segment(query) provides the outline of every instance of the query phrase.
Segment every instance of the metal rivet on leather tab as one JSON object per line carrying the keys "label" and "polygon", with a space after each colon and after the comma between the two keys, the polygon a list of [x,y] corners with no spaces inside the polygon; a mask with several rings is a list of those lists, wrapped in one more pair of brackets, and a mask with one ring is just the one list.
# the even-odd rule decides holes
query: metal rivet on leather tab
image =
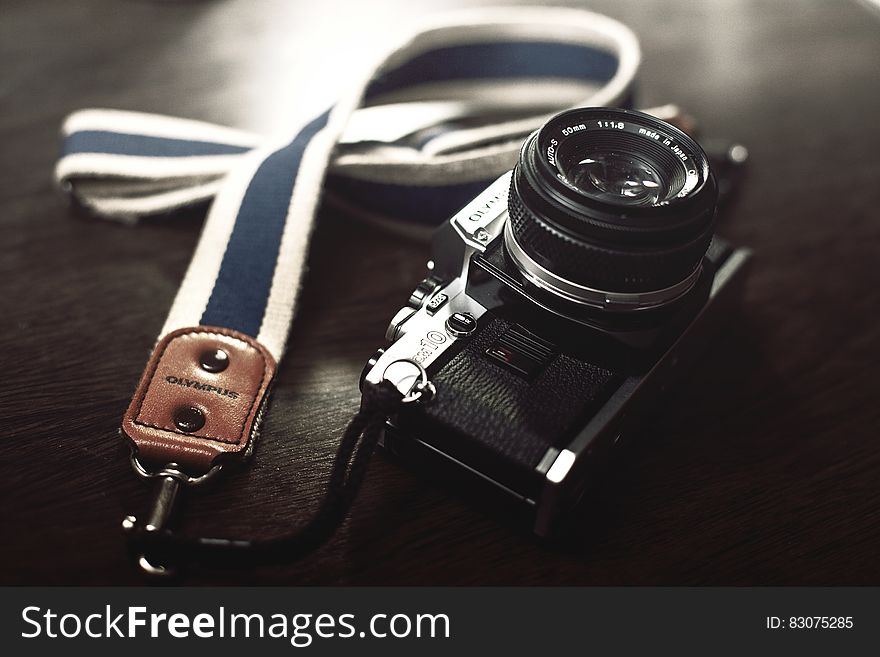
{"label": "metal rivet on leather tab", "polygon": [[200,365],[206,372],[217,373],[224,371],[229,364],[229,356],[225,351],[218,349],[204,352],[200,357]]}
{"label": "metal rivet on leather tab", "polygon": [[203,427],[205,423],[205,418],[204,414],[200,409],[192,407],[182,407],[175,412],[174,419],[175,425],[182,431],[186,433],[191,433],[197,431]]}

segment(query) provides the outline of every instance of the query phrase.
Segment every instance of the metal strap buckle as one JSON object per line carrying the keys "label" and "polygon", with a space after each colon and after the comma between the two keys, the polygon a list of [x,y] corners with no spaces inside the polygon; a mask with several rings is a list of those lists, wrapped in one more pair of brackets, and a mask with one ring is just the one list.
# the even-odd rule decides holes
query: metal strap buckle
{"label": "metal strap buckle", "polygon": [[[158,479],[150,510],[142,530],[151,533],[164,530],[168,525],[174,506],[181,485],[199,486],[215,478],[223,468],[223,464],[216,464],[204,474],[197,476],[190,475],[182,470],[179,464],[171,462],[158,471],[150,471],[138,460],[136,450],[132,449],[130,460],[132,468],[139,477],[146,480]],[[146,574],[153,576],[169,576],[174,573],[169,567],[151,562],[144,553],[137,558],[138,567]],[[123,519],[122,526],[126,532],[131,533],[138,529],[138,520],[134,515],[128,515]]]}

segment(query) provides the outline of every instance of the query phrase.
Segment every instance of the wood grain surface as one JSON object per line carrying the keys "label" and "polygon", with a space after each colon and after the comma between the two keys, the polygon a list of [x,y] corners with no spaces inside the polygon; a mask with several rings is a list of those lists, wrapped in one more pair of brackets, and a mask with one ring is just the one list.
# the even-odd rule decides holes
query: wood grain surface
{"label": "wood grain surface", "polygon": [[[424,479],[381,456],[375,459],[350,519],[328,546],[292,566],[192,572],[189,583],[330,584],[736,584],[880,584],[880,323],[880,128],[880,15],[855,2],[785,1],[622,2],[599,0],[584,5],[625,21],[639,34],[645,52],[639,99],[645,105],[676,101],[699,119],[704,135],[736,138],[751,149],[750,176],[720,231],[757,254],[744,308],[621,460],[578,519],[576,535],[559,545],[543,545],[480,511],[464,494]],[[0,11],[0,362],[0,584],[124,584],[142,581],[125,554],[119,521],[127,513],[144,513],[150,490],[133,476],[116,429],[192,253],[204,213],[155,218],[130,229],[78,216],[49,182],[58,146],[57,130],[66,113],[88,105],[160,112],[270,133],[331,98],[346,83],[347,63],[370,47],[383,47],[388,26],[439,9],[467,4],[449,0],[160,2],[103,0],[69,3],[7,0]],[[188,532],[266,537],[307,516],[318,500],[336,441],[358,402],[357,378],[366,358],[380,345],[387,321],[422,275],[427,246],[383,234],[324,209],[321,213],[302,302],[254,464],[211,489],[188,495],[181,513]]]}

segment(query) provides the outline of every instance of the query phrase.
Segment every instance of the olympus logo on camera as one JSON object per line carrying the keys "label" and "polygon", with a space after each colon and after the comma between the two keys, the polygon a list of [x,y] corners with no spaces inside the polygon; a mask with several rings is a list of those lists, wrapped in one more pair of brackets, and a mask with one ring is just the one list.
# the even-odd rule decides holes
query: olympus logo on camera
{"label": "olympus logo on camera", "polygon": [[468,220],[474,222],[482,220],[493,208],[494,205],[503,197],[507,195],[507,189],[504,188],[493,196],[480,207],[468,216]]}

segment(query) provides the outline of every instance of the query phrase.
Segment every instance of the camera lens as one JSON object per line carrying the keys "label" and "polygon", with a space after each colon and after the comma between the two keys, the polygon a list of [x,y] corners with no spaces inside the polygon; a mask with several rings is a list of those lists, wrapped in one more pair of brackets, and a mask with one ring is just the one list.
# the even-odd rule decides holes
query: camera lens
{"label": "camera lens", "polygon": [[512,179],[509,201],[510,218],[505,235],[506,250],[526,277],[540,287],[574,301],[608,308],[610,299],[619,310],[649,307],[669,302],[687,292],[699,276],[699,265],[713,235],[717,189],[703,150],[689,137],[675,127],[643,113],[618,109],[590,108],[568,111],[554,117],[525,142]]}

